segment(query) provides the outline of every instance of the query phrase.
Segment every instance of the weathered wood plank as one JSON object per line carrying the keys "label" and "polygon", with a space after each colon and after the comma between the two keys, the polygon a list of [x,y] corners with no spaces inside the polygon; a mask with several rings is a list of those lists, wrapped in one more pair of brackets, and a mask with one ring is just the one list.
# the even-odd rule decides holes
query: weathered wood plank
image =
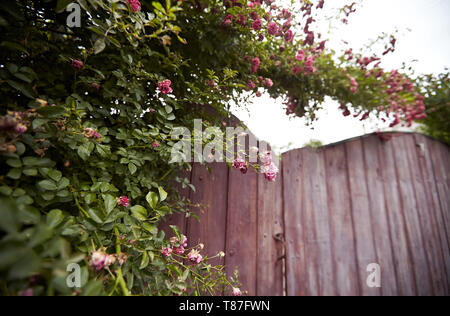
{"label": "weathered wood plank", "polygon": [[372,263],[378,263],[373,232],[371,216],[373,216],[368,197],[368,190],[365,175],[364,157],[362,143],[360,138],[345,144],[347,165],[350,189],[351,195],[350,194],[351,201],[353,224],[355,235],[355,241],[358,264],[359,282],[361,290],[361,295],[370,296],[382,294],[379,288],[369,288],[366,283],[368,275],[366,270],[368,265]]}
{"label": "weathered wood plank", "polygon": [[306,177],[302,174],[303,156],[304,151],[300,150],[294,150],[283,155],[283,166],[282,170],[283,190],[283,202],[284,204],[283,211],[285,226],[286,252],[286,291],[288,296],[302,296],[307,294],[308,287],[307,279],[306,260],[311,260],[306,255],[305,250],[304,233],[303,216],[305,209],[304,178]]}
{"label": "weathered wood plank", "polygon": [[418,167],[413,170],[416,182],[420,184],[416,194],[425,195],[420,199],[425,203],[423,211],[418,214],[421,216],[421,222],[423,229],[425,242],[428,248],[432,251],[430,264],[432,268],[433,282],[436,294],[441,295],[449,295],[449,290],[448,286],[450,283],[449,275],[445,263],[446,261],[450,262],[450,254],[448,250],[442,251],[448,248],[444,225],[440,219],[440,205],[435,181],[429,151],[428,138],[417,134],[412,137],[416,150],[412,164]]}
{"label": "weathered wood plank", "polygon": [[393,256],[391,232],[389,228],[383,181],[381,170],[382,166],[379,159],[377,147],[382,145],[380,139],[374,135],[363,139],[363,143],[365,167],[366,178],[371,211],[372,227],[374,234],[374,239],[377,256],[377,263],[380,265],[383,277],[381,291],[383,295],[388,296],[397,295],[398,291]]}
{"label": "weathered wood plank", "polygon": [[387,213],[388,214],[389,226],[392,238],[392,245],[398,290],[398,295],[402,295],[407,296],[416,295],[416,287],[412,261],[409,249],[408,238],[406,232],[406,227],[402,209],[402,203],[399,190],[399,186],[396,171],[396,167],[393,149],[394,144],[391,140],[390,142],[379,144],[378,151],[381,168],[381,173],[383,180],[384,193]]}
{"label": "weathered wood plank", "polygon": [[358,271],[354,238],[352,213],[345,155],[345,151],[343,146],[332,146],[325,149],[325,163],[328,203],[328,210],[330,215],[331,239],[336,286],[338,295],[359,295],[360,291],[357,277]]}
{"label": "weathered wood plank", "polygon": [[243,289],[250,295],[255,295],[256,291],[257,235],[257,202],[258,198],[257,191],[257,174],[251,170],[245,175],[239,171],[234,169],[229,169],[228,196],[227,218],[226,249],[226,254],[225,261],[227,266],[226,271],[231,276],[236,266],[239,271],[240,281],[243,285]]}
{"label": "weathered wood plank", "polygon": [[[228,166],[224,163],[213,163],[208,165],[211,169],[211,172],[204,166],[200,164],[194,164],[192,176],[192,182],[197,191],[191,193],[191,203],[198,206],[190,210],[199,217],[199,220],[192,218],[189,219],[188,231],[189,239],[188,243],[189,247],[195,246],[199,243],[205,244],[205,254],[209,257],[214,257],[221,251],[225,251],[226,222],[228,179]],[[224,259],[215,258],[210,262],[215,265],[217,264],[224,265]]]}
{"label": "weathered wood plank", "polygon": [[409,248],[413,262],[413,266],[417,288],[417,295],[432,295],[433,293],[430,281],[430,274],[424,249],[424,244],[417,210],[418,208],[414,190],[412,183],[413,179],[411,175],[411,170],[412,166],[410,165],[407,152],[408,148],[405,143],[403,135],[399,137],[394,137],[390,142],[393,147],[399,190],[402,203],[402,209],[405,222]]}
{"label": "weathered wood plank", "polygon": [[430,148],[430,152],[432,160],[435,179],[438,194],[440,202],[441,210],[441,215],[445,225],[447,238],[448,243],[450,244],[450,194],[449,189],[447,183],[448,178],[446,165],[448,160],[445,158],[445,154],[442,154],[441,148],[439,148],[443,145],[439,142],[434,140],[429,141]]}
{"label": "weathered wood plank", "polygon": [[263,174],[258,174],[258,203],[257,246],[258,250],[257,265],[257,290],[256,294],[259,296],[279,296],[283,295],[283,262],[282,258],[283,252],[283,242],[284,238],[282,212],[282,186],[283,182],[282,175],[282,171],[274,183],[266,180]]}

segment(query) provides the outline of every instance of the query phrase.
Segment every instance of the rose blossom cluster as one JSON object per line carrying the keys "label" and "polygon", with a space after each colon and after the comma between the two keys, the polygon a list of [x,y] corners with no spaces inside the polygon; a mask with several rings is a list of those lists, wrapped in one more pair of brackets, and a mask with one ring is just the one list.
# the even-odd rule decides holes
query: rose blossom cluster
{"label": "rose blossom cluster", "polygon": [[118,198],[117,199],[117,204],[120,206],[129,207],[130,203],[129,202],[129,198],[126,196],[122,196]]}
{"label": "rose blossom cluster", "polygon": [[248,170],[248,167],[246,161],[241,158],[238,158],[234,160],[233,164],[233,168],[234,168],[241,171],[241,173],[246,174]]}
{"label": "rose blossom cluster", "polygon": [[139,0],[126,0],[130,5],[131,8],[133,12],[138,12],[136,11],[141,10],[141,4]]}
{"label": "rose blossom cluster", "polygon": [[14,112],[8,111],[8,114],[0,119],[0,133],[7,133],[11,135],[16,136],[24,133],[28,130],[27,125],[28,124],[27,119],[28,114],[23,112]]}
{"label": "rose blossom cluster", "polygon": [[84,131],[86,137],[89,138],[93,138],[98,139],[98,140],[102,138],[102,135],[95,130],[96,129],[90,128],[85,128]]}
{"label": "rose blossom cluster", "polygon": [[240,289],[235,287],[233,287],[232,290],[232,295],[235,296],[242,296],[242,293]]}
{"label": "rose blossom cluster", "polygon": [[264,173],[265,177],[268,181],[273,182],[275,181],[279,170],[273,161],[272,157],[271,152],[265,152],[267,153],[260,154],[260,159],[262,163],[261,169],[261,173]]}
{"label": "rose blossom cluster", "polygon": [[82,69],[84,66],[83,62],[79,60],[73,60],[72,63],[72,68],[78,71]]}
{"label": "rose blossom cluster", "polygon": [[168,94],[172,92],[173,91],[171,87],[171,81],[167,79],[163,81],[158,83],[158,88],[160,92],[164,94]]}
{"label": "rose blossom cluster", "polygon": [[[186,252],[187,244],[187,237],[182,234],[182,238],[181,242],[177,237],[170,238],[170,246],[163,248],[161,252],[162,252],[163,256],[168,257],[173,253],[180,255],[182,255]],[[203,256],[199,253],[204,247],[203,243],[198,245],[198,246],[190,251],[187,256],[187,259],[194,264],[198,264],[203,261]]]}
{"label": "rose blossom cluster", "polygon": [[168,257],[169,256],[174,252],[176,254],[181,255],[185,253],[185,248],[187,248],[187,237],[183,235],[180,237],[182,238],[181,242],[176,236],[170,238],[170,246],[168,247],[163,248],[162,252],[164,256]]}
{"label": "rose blossom cluster", "polygon": [[[323,9],[325,1],[321,0],[314,4],[310,1],[302,1],[300,10],[303,14],[303,40],[298,43],[293,42],[294,36],[292,26],[297,24],[291,11],[286,8],[280,8],[271,0],[249,2],[247,7],[236,0],[226,1],[226,8],[239,7],[247,10],[240,10],[235,15],[227,13],[222,23],[223,28],[228,28],[234,25],[240,28],[244,27],[251,30],[251,34],[255,34],[259,40],[263,40],[266,36],[278,37],[284,40],[284,44],[279,46],[279,53],[291,54],[293,45],[301,45],[301,49],[295,49],[296,55],[281,59],[274,54],[270,57],[270,61],[274,66],[279,67],[285,63],[290,66],[293,74],[298,75],[302,74],[306,76],[317,73],[316,60],[324,53],[326,40],[319,41],[321,34],[313,31],[312,25],[316,21],[313,14],[313,10]],[[414,87],[403,78],[404,82],[399,83],[395,71],[385,80],[386,74],[380,67],[380,58],[375,55],[370,57],[354,56],[351,48],[344,53],[348,61],[355,59],[356,63],[364,73],[364,77],[368,78],[372,76],[381,81],[385,89],[388,106],[379,107],[379,111],[383,109],[393,113],[393,126],[401,123],[400,118],[404,118],[410,126],[413,120],[423,119],[425,114],[422,96],[416,95],[411,105],[411,91]],[[264,56],[246,57],[246,61],[250,64],[250,73],[255,75],[261,70],[261,64],[266,62]],[[287,116],[299,112],[297,97],[293,96],[285,103]],[[348,88],[352,94],[356,94],[361,83],[358,77],[347,75],[349,81]],[[347,19],[356,10],[356,2],[344,7],[342,11]],[[247,90],[253,90],[259,87],[257,79],[251,78],[247,84]],[[394,51],[396,42],[395,37],[390,38],[390,46],[385,53]],[[350,112],[346,105],[340,105],[344,115],[349,116]],[[369,118],[369,113],[360,113],[355,116],[361,115],[361,121]],[[245,167],[241,169],[242,162],[236,162],[236,167],[246,173]],[[263,94],[258,90],[254,92],[258,97]],[[265,86],[270,87],[274,83],[270,81]],[[372,69],[368,68],[373,65]]]}
{"label": "rose blossom cluster", "polygon": [[118,255],[112,254],[108,254],[105,252],[101,250],[97,250],[92,253],[91,258],[89,262],[90,266],[94,267],[97,271],[99,271],[104,268],[106,267],[107,268],[117,262],[118,262],[121,267],[127,260],[127,256],[125,253],[121,253]]}
{"label": "rose blossom cluster", "polygon": [[[356,57],[356,63],[361,70],[365,72],[364,77],[367,78],[372,77],[378,80],[385,96],[385,100],[386,104],[378,107],[378,111],[385,111],[390,116],[392,116],[392,120],[389,126],[393,127],[402,123],[401,117],[406,121],[408,126],[411,126],[413,121],[426,118],[424,99],[422,95],[415,93],[413,84],[410,79],[401,74],[396,70],[389,72],[385,72],[380,66],[381,63],[380,58],[375,55],[368,57],[363,57],[359,55],[354,55],[352,49],[347,49],[344,54],[349,62]],[[347,74],[351,84],[350,89],[352,93],[356,93],[358,84],[354,78]],[[342,109],[344,117],[350,115],[350,113],[345,105],[341,105],[340,109]],[[366,120],[370,114],[364,113],[360,120]],[[395,37],[390,41],[393,48],[395,45]],[[372,69],[368,67],[375,62]],[[359,116],[361,114],[356,114],[355,117]],[[343,71],[346,72],[345,68]]]}
{"label": "rose blossom cluster", "polygon": [[350,90],[353,94],[356,93],[358,87],[358,83],[356,82],[355,78],[350,76],[350,75],[347,74],[348,79],[349,77],[350,83],[351,85]]}
{"label": "rose blossom cluster", "polygon": [[188,256],[188,260],[193,263],[196,264],[197,264],[203,261],[203,257],[198,250],[194,249],[193,249],[189,252]]}

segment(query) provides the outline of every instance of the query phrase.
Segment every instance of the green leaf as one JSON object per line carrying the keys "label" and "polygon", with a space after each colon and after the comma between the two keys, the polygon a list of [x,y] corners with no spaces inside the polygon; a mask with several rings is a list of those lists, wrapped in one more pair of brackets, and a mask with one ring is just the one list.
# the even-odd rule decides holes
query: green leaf
{"label": "green leaf", "polygon": [[88,193],[90,194],[86,194],[86,197],[85,195],[84,199],[86,203],[86,204],[90,205],[91,204],[95,201],[96,197],[96,195],[92,193]]}
{"label": "green leaf", "polygon": [[94,280],[92,280],[88,283],[87,283],[85,287],[84,287],[81,295],[84,296],[98,296],[102,291],[103,287],[103,283],[100,281]]}
{"label": "green leaf", "polygon": [[34,201],[31,197],[27,195],[22,195],[24,196],[20,196],[17,200],[16,199],[17,203],[22,204],[30,205],[34,203]]}
{"label": "green leaf", "polygon": [[87,211],[88,214],[90,215],[91,219],[97,223],[102,224],[103,222],[103,216],[100,210],[99,210],[95,208],[89,208]]}
{"label": "green leaf", "polygon": [[39,211],[35,208],[31,206],[27,205],[21,205],[18,212],[19,218],[20,221],[25,224],[35,224],[39,223],[41,219],[41,215]]}
{"label": "green leaf", "polygon": [[35,168],[27,168],[23,170],[23,174],[25,174],[27,176],[37,176],[38,172],[39,171]]}
{"label": "green leaf", "polygon": [[154,1],[155,2],[152,2],[153,7],[154,6],[157,11],[165,12],[165,10],[161,4],[162,3],[158,2]]}
{"label": "green leaf", "polygon": [[52,170],[49,171],[48,176],[54,180],[54,181],[58,182],[62,177],[62,173],[60,171],[52,169]]}
{"label": "green leaf", "polygon": [[11,279],[21,279],[25,278],[30,277],[37,274],[42,265],[41,259],[36,255],[34,251],[28,251],[26,255],[11,267],[8,277]]}
{"label": "green leaf", "polygon": [[8,165],[14,168],[20,168],[22,167],[22,163],[20,159],[8,159],[6,162]]}
{"label": "green leaf", "polygon": [[162,202],[166,199],[168,195],[167,193],[162,187],[158,187],[159,194],[160,198],[161,203]]}
{"label": "green leaf", "polygon": [[57,186],[53,181],[49,180],[43,180],[38,183],[39,187],[40,187],[45,190],[52,191],[57,190]]}
{"label": "green leaf", "polygon": [[56,12],[59,13],[63,12],[70,3],[75,2],[72,0],[59,0],[57,1]]}
{"label": "green leaf", "polygon": [[22,257],[30,250],[24,247],[8,243],[0,246],[0,269],[4,269],[12,265],[22,258]]}
{"label": "green leaf", "polygon": [[147,267],[149,263],[149,257],[146,251],[144,251],[143,254],[141,261],[141,263],[139,269],[141,270]]}
{"label": "green leaf", "polygon": [[85,146],[79,146],[77,150],[78,155],[84,160],[87,160],[90,155],[90,153],[86,148]]}
{"label": "green leaf", "polygon": [[33,120],[32,125],[33,129],[36,129],[40,127],[48,122],[48,119],[38,118],[37,118]]}
{"label": "green leaf", "polygon": [[103,196],[104,201],[104,205],[106,213],[108,214],[116,207],[117,203],[117,199],[114,197],[108,194]]}
{"label": "green leaf", "polygon": [[24,144],[20,142],[16,142],[15,145],[17,149],[17,153],[19,156],[23,155],[26,149]]}
{"label": "green leaf", "polygon": [[63,189],[69,186],[70,182],[68,178],[63,177],[58,183],[57,188],[59,190]]}
{"label": "green leaf", "polygon": [[133,175],[137,170],[136,164],[135,166],[133,163],[129,163],[131,164],[128,164],[128,168],[131,174]]}
{"label": "green leaf", "polygon": [[13,169],[12,169],[8,172],[7,177],[11,178],[12,179],[17,180],[21,177],[22,173],[22,170],[19,168],[15,168]]}
{"label": "green leaf", "polygon": [[62,211],[58,209],[54,209],[47,214],[46,221],[47,225],[52,228],[56,228],[57,226],[63,222],[64,218]]}
{"label": "green leaf", "polygon": [[34,99],[36,96],[35,92],[32,90],[30,86],[11,80],[7,80],[7,83],[12,87],[20,92],[24,95],[29,98]]}
{"label": "green leaf", "polygon": [[37,227],[35,232],[33,235],[30,239],[29,247],[33,248],[41,244],[50,239],[53,235],[53,229],[49,226],[45,224],[42,224]]}
{"label": "green leaf", "polygon": [[158,195],[155,193],[150,191],[147,195],[146,198],[147,202],[148,202],[152,209],[155,209],[157,205],[158,201]]}
{"label": "green leaf", "polygon": [[3,41],[0,45],[0,47],[3,47],[9,49],[13,51],[20,51],[28,55],[28,51],[21,45],[17,43],[8,41]]}
{"label": "green leaf", "polygon": [[64,107],[60,106],[47,106],[39,109],[37,112],[43,116],[47,118],[56,118],[64,115],[66,111],[66,110]]}
{"label": "green leaf", "polygon": [[24,189],[18,188],[16,190],[15,188],[13,195],[11,196],[15,197],[19,197],[22,196],[26,194],[26,191]]}
{"label": "green leaf", "polygon": [[101,53],[106,47],[105,40],[104,38],[100,38],[98,39],[97,39],[94,45],[94,53],[97,54]]}
{"label": "green leaf", "polygon": [[0,194],[2,194],[6,196],[10,196],[12,193],[12,189],[9,187],[5,185],[1,186],[0,187]]}
{"label": "green leaf", "polygon": [[39,160],[38,158],[34,157],[24,157],[23,160],[24,165],[27,166],[36,166]]}
{"label": "green leaf", "polygon": [[58,191],[57,196],[63,198],[65,198],[69,196],[70,194],[71,193],[67,190],[60,190],[62,191]]}
{"label": "green leaf", "polygon": [[148,215],[147,211],[144,207],[139,205],[135,205],[130,209],[132,213],[133,217],[134,217],[139,220],[144,221],[147,219]]}

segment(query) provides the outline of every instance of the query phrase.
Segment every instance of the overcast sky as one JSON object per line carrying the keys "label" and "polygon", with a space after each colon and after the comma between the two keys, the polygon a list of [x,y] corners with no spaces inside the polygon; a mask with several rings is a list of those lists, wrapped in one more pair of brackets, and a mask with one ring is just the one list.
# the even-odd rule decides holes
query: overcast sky
{"label": "overcast sky", "polygon": [[[331,30],[326,22],[319,26],[321,31],[326,38],[330,39],[329,46],[336,50],[341,47],[341,40],[346,40],[355,51],[361,49],[384,32],[393,33],[396,29],[397,44],[395,53],[384,57],[382,66],[387,70],[400,68],[403,62],[413,66],[415,73],[436,73],[444,72],[445,68],[450,66],[450,45],[449,41],[450,23],[450,0],[363,0],[357,12],[350,16],[349,24],[335,23]],[[377,120],[371,119],[363,123],[353,117],[343,117],[337,103],[330,100],[325,102],[324,110],[318,111],[319,120],[313,125],[313,129],[305,126],[305,120],[298,118],[288,118],[285,114],[281,100],[274,100],[266,96],[256,99],[254,103],[248,107],[248,112],[234,108],[234,112],[249,128],[257,137],[268,142],[279,152],[301,147],[312,140],[319,140],[325,144],[331,143],[372,132],[386,127]],[[326,0],[325,5],[325,13],[329,15],[334,13],[339,8],[352,1],[336,0]]]}

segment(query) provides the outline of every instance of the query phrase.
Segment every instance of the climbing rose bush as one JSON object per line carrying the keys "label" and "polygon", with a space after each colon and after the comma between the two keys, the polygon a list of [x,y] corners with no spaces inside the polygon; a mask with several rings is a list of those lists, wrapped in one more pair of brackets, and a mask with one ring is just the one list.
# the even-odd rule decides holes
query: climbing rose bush
{"label": "climbing rose bush", "polygon": [[[415,83],[399,71],[382,70],[379,56],[362,56],[349,48],[345,53],[333,53],[313,27],[326,1],[297,1],[298,11],[283,7],[275,1],[207,0],[193,1],[83,0],[25,1],[0,2],[0,69],[2,105],[0,109],[0,159],[2,166],[0,176],[0,287],[3,295],[242,295],[237,273],[228,277],[218,259],[226,258],[224,251],[208,258],[206,245],[196,242],[189,244],[189,236],[183,236],[178,227],[164,224],[168,215],[179,213],[194,217],[189,211],[189,202],[181,197],[176,187],[194,189],[188,178],[181,176],[192,167],[188,162],[169,163],[175,142],[171,136],[175,126],[192,128],[194,119],[202,119],[204,127],[217,126],[224,128],[230,123],[229,103],[247,104],[250,95],[261,96],[263,91],[274,98],[283,98],[287,115],[301,116],[311,121],[326,95],[340,102],[343,115],[350,115],[351,108],[360,119],[366,119],[370,113],[386,115],[392,125],[408,124],[426,117],[422,96]],[[260,153],[258,164],[250,165],[245,156],[230,164],[244,174],[251,166],[269,181],[276,181],[278,170],[269,153]],[[82,7],[81,27],[68,28],[66,7],[73,1]],[[68,263],[80,265],[81,288],[69,288],[66,284]],[[342,9],[344,24],[356,9],[353,4]],[[384,54],[391,53],[396,47],[392,38]]]}

